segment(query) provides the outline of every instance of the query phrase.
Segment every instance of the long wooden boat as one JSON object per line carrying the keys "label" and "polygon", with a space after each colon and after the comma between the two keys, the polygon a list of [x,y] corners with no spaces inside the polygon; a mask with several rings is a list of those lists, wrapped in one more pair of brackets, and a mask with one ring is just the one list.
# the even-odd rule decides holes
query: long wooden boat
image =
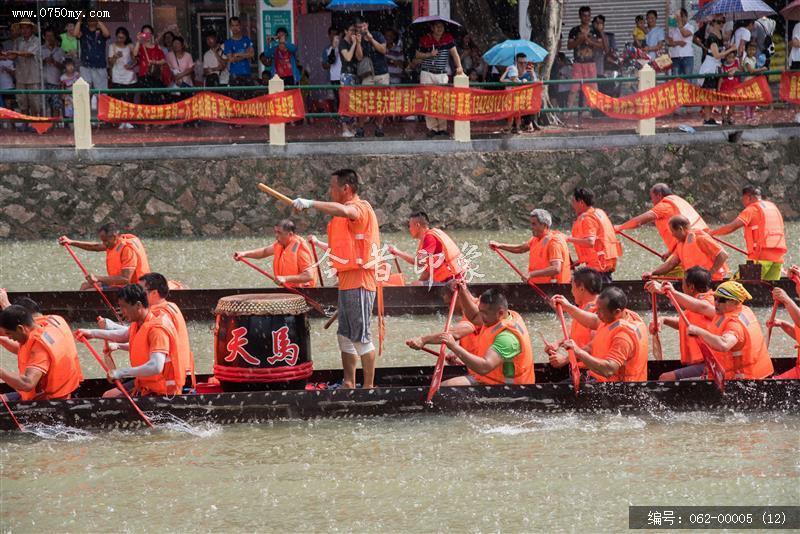
{"label": "long wooden boat", "polygon": [[[424,404],[432,371],[432,367],[379,368],[376,375],[376,388],[368,390],[322,389],[305,389],[302,383],[295,389],[259,390],[206,394],[190,394],[174,397],[147,397],[137,399],[137,403],[155,422],[179,419],[188,423],[210,422],[217,424],[253,423],[292,419],[413,415],[429,413],[455,413],[480,410],[500,410],[554,412],[592,412],[655,413],[667,411],[777,411],[794,414],[800,413],[800,380],[728,381],[722,394],[711,381],[659,382],[654,380],[663,372],[676,368],[681,362],[667,360],[649,362],[649,382],[628,384],[608,383],[584,384],[577,397],[570,383],[560,382],[567,377],[566,369],[554,369],[544,364],[536,364],[536,385],[442,387],[430,407]],[[122,429],[139,428],[145,426],[125,398],[109,399],[97,398],[110,386],[103,378],[84,381],[73,400],[9,403],[22,425],[56,424],[77,428]],[[331,383],[341,379],[341,370],[318,370],[311,376],[310,383]],[[796,358],[777,358],[773,360],[776,374],[787,370],[796,363]],[[0,431],[17,430],[6,410],[0,409]],[[445,378],[465,374],[463,367],[445,367]]]}
{"label": "long wooden boat", "polygon": [[[108,311],[99,295],[94,291],[36,291],[9,293],[10,300],[24,296],[29,297],[39,303],[45,313],[59,314],[71,321],[83,321],[92,320],[98,315],[108,316]],[[213,318],[211,313],[219,299],[225,296],[239,294],[285,292],[285,290],[274,286],[257,288],[195,289],[173,290],[169,299],[178,305],[188,320],[209,320]],[[429,314],[441,311],[446,307],[437,288],[430,288],[423,286],[385,287],[385,310],[387,315],[418,314]],[[478,294],[490,288],[497,288],[505,294],[512,309],[521,312],[547,312],[551,309],[528,285],[520,283],[479,283],[469,285],[473,293]],[[650,296],[645,290],[643,281],[620,281],[613,284],[626,292],[630,308],[642,310],[649,309],[651,305]],[[753,297],[752,306],[768,306],[772,304],[771,285],[757,281],[744,282]],[[334,286],[304,290],[306,294],[326,307],[333,309],[337,301],[337,290]],[[569,296],[571,286],[564,284],[541,284],[542,289],[549,295],[562,294]],[[773,284],[794,294],[794,283],[786,278]],[[662,297],[659,301],[664,310],[671,309],[667,299]],[[112,302],[116,302],[116,292],[112,289],[106,293]]]}

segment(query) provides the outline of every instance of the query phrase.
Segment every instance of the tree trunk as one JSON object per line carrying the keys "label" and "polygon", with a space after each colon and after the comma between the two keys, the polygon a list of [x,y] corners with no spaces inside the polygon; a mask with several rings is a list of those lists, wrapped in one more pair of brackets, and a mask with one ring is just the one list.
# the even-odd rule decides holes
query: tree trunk
{"label": "tree trunk", "polygon": [[459,14],[465,30],[472,38],[480,50],[484,52],[497,43],[506,40],[506,36],[498,23],[490,4],[487,0],[453,0],[454,11]]}
{"label": "tree trunk", "polygon": [[[541,73],[542,80],[549,80],[554,62],[559,49],[561,34],[563,4],[564,0],[530,0],[528,14],[532,28],[531,39],[548,50],[548,54],[542,66]],[[555,114],[550,113],[540,115],[540,120],[549,124],[560,124],[561,122]],[[547,84],[543,89],[542,107],[551,107]]]}

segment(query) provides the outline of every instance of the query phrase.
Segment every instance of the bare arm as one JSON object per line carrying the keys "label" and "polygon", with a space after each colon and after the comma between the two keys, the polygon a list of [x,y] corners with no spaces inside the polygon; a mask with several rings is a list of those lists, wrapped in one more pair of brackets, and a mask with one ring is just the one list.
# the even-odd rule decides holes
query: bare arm
{"label": "bare arm", "polygon": [[651,272],[650,274],[654,276],[663,275],[670,272],[680,264],[680,260],[676,255],[671,255],[667,260]]}
{"label": "bare arm", "polygon": [[71,246],[82,249],[87,251],[100,252],[106,252],[106,247],[102,243],[67,240],[65,243]]}
{"label": "bare arm", "polygon": [[237,255],[240,257],[256,259],[261,259],[266,258],[274,254],[274,243],[265,247],[241,252],[237,252],[233,255]]}
{"label": "bare arm", "polygon": [[621,365],[615,360],[611,359],[604,359],[598,358],[590,354],[581,348],[574,346],[574,342],[570,341],[576,357],[585,364],[587,368],[599,374],[604,377],[609,377],[615,374]]}
{"label": "bare arm", "polygon": [[33,367],[28,367],[23,374],[3,369],[0,369],[0,379],[16,390],[18,391],[29,392],[35,389],[43,375],[42,371]]}
{"label": "bare arm", "polygon": [[730,333],[725,333],[721,336],[713,334],[702,328],[694,325],[689,326],[689,335],[695,335],[700,338],[713,350],[721,352],[728,352],[735,346],[737,341],[736,336]]}
{"label": "bare arm", "polygon": [[737,218],[731,222],[717,229],[711,230],[710,235],[714,236],[717,235],[726,235],[731,233],[744,226],[744,224],[741,220]]}
{"label": "bare arm", "polygon": [[1,346],[13,354],[17,354],[19,350],[19,343],[16,342],[5,336],[0,336],[0,346]]}
{"label": "bare arm", "polygon": [[348,62],[352,61],[354,56],[357,42],[354,40],[350,45],[350,49],[341,49],[340,54],[343,59]]}
{"label": "bare arm", "polygon": [[712,274],[718,272],[723,266],[729,257],[729,253],[724,250],[720,250],[720,251],[715,258],[710,271]]}
{"label": "bare arm", "polygon": [[553,297],[553,303],[560,303],[564,311],[574,320],[583,326],[592,330],[596,330],[600,328],[601,322],[598,316],[594,313],[582,309],[569,301],[561,295],[557,295]]}
{"label": "bare arm", "polygon": [[486,375],[497,367],[502,364],[502,357],[492,349],[488,349],[484,356],[473,355],[458,344],[448,344],[448,348],[461,360],[467,368],[480,375]]}
{"label": "bare arm", "polygon": [[119,343],[127,343],[129,340],[129,326],[124,326],[112,330],[96,329],[80,329],[77,331],[87,339],[99,339]]}
{"label": "bare arm", "polygon": [[107,39],[111,36],[110,32],[103,22],[99,21],[98,22],[98,28],[100,29],[102,36]]}
{"label": "bare arm", "polygon": [[103,284],[116,286],[121,285],[127,285],[131,279],[135,268],[126,268],[122,269],[120,275],[116,276],[99,276],[95,275],[96,280],[100,283]]}
{"label": "bare arm", "polygon": [[463,74],[463,70],[462,66],[461,59],[457,51],[456,47],[452,47],[450,50],[450,55],[456,67],[456,74]]}
{"label": "bare arm", "polygon": [[529,251],[530,249],[528,242],[516,245],[511,244],[497,243],[493,241],[489,243],[490,248],[494,248],[516,254],[521,254]]}
{"label": "bare arm", "polygon": [[561,271],[562,265],[562,260],[551,260],[549,266],[543,269],[540,269],[528,272],[528,278],[541,277],[554,277],[558,275]]}
{"label": "bare arm", "polygon": [[622,224],[615,227],[615,230],[623,230],[633,229],[656,220],[656,214],[651,211],[647,211],[629,220]]}

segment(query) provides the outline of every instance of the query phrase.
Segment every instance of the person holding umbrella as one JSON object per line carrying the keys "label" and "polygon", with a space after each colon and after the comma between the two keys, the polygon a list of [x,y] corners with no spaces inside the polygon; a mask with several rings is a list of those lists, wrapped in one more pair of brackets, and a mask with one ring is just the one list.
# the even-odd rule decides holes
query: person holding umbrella
{"label": "person holding umbrella", "polygon": [[[500,79],[501,82],[510,83],[531,83],[537,80],[532,63],[529,63],[525,53],[517,53],[515,57],[515,63],[506,68]],[[523,119],[527,119],[527,116],[516,115],[508,118],[508,123],[507,128],[512,133],[519,133],[522,127]],[[536,129],[534,122],[531,120],[529,124],[529,131],[532,132]]]}
{"label": "person holding umbrella", "polygon": [[[420,84],[424,85],[428,84],[435,85],[448,83],[447,66],[451,57],[456,67],[456,75],[463,74],[463,69],[453,36],[445,31],[445,26],[443,20],[434,20],[430,26],[431,32],[420,38],[415,58],[421,61]],[[426,116],[427,137],[432,138],[438,135],[448,136],[447,121],[443,119]]]}

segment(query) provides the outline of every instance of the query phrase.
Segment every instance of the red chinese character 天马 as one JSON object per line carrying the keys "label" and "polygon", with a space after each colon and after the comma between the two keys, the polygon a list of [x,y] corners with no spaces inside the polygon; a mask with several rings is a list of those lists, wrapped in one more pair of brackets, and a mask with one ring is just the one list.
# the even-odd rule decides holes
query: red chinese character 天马
{"label": "red chinese character \u5929\u9a6c", "polygon": [[244,347],[248,342],[247,338],[245,337],[247,333],[247,328],[243,327],[238,327],[231,331],[232,337],[228,342],[226,347],[229,353],[223,360],[227,362],[233,362],[237,356],[241,356],[243,360],[251,365],[257,366],[261,364],[260,360],[251,355]]}
{"label": "red chinese character \u5929\u9a6c", "polygon": [[268,364],[273,364],[279,361],[285,361],[289,366],[293,366],[297,363],[299,355],[299,346],[291,342],[288,335],[288,326],[284,326],[272,332],[272,341],[273,355],[267,359]]}

